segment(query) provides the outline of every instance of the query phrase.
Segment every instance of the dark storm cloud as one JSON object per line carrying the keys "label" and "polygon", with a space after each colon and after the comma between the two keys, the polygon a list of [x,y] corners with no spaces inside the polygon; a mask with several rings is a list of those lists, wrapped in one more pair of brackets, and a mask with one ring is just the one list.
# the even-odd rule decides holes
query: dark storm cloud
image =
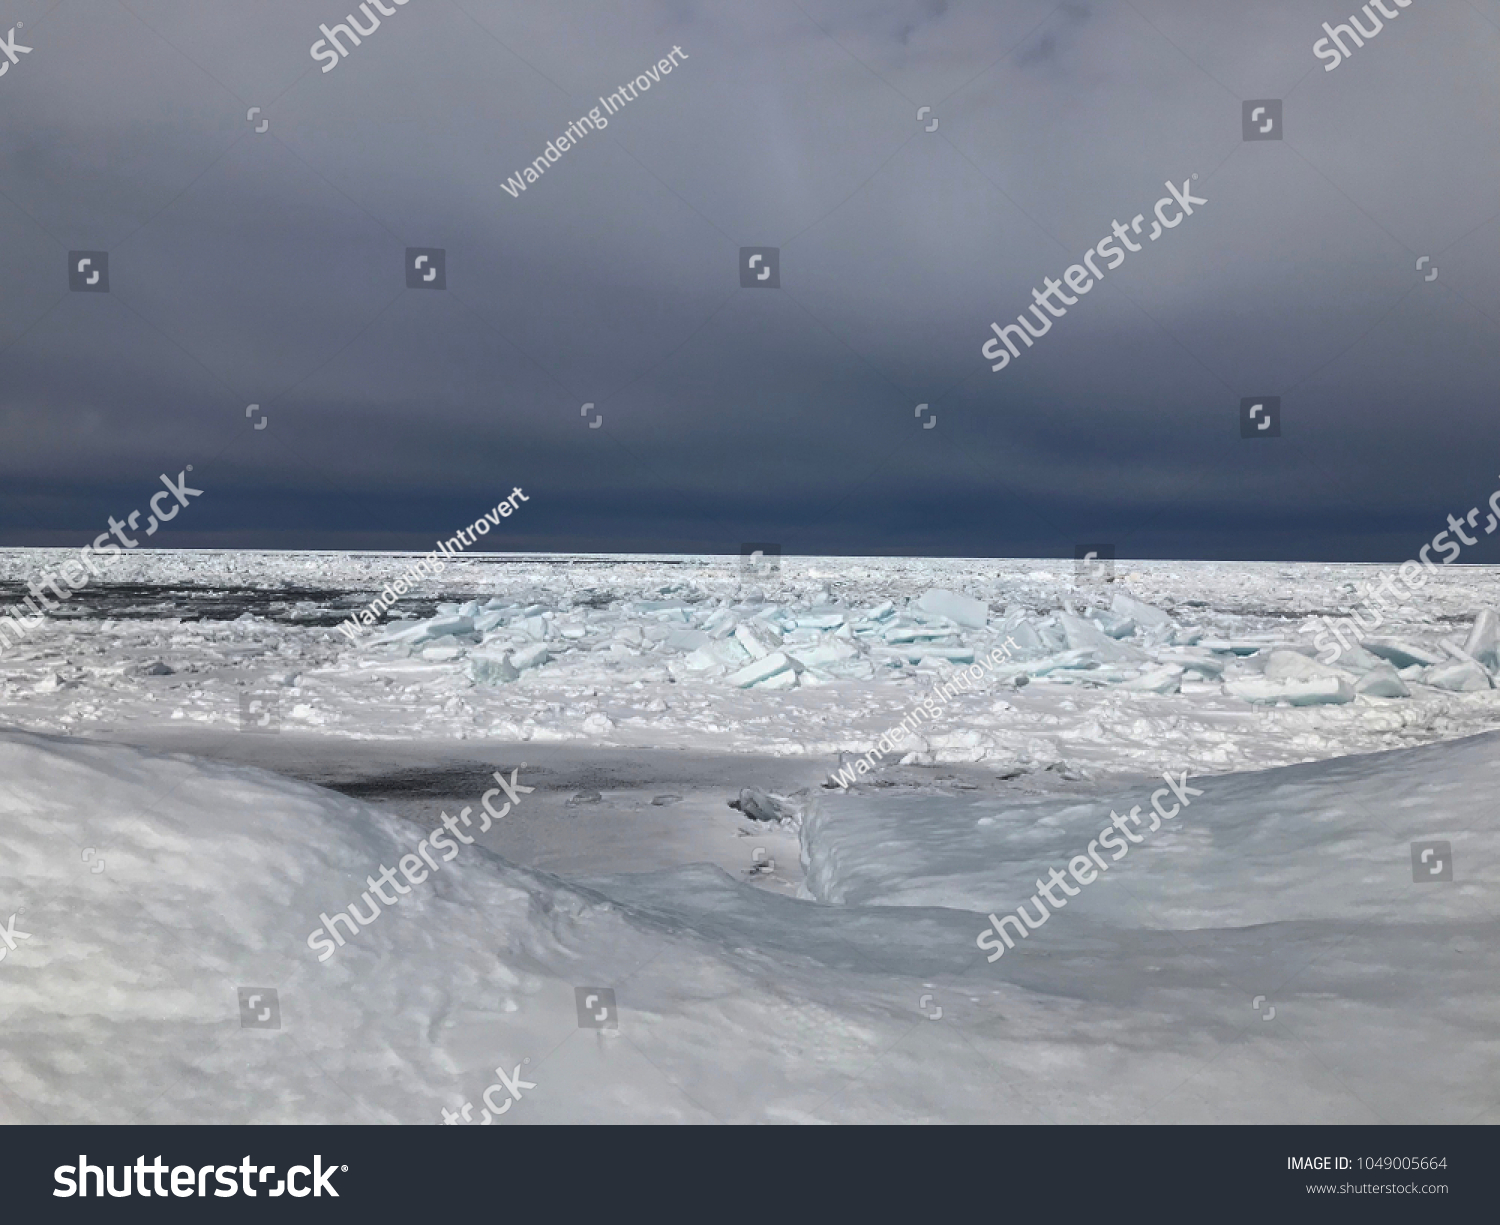
{"label": "dark storm cloud", "polygon": [[[781,540],[788,551],[1070,555],[1074,540],[1117,540],[1122,555],[1403,557],[1496,481],[1500,310],[1500,6],[1414,3],[1331,73],[1311,49],[1345,11],[1296,3],[784,2],[521,5],[424,0],[402,4],[334,66],[308,54],[349,3],[14,0],[21,54],[0,82],[0,456],[4,456],[3,540],[72,541],[189,461],[209,492],[166,544],[422,548],[519,483],[536,496],[506,542],[529,548],[737,551],[739,540]],[[1120,222],[1151,212],[1170,179],[1210,201],[1108,275],[1004,370],[992,374],[980,347]],[[687,56],[513,198],[499,185],[675,45]],[[1282,396],[1282,438],[1241,440],[1240,397]],[[68,292],[68,251],[109,251],[109,294]],[[780,289],[740,289],[738,251],[780,248]],[[1281,99],[1285,139],[1244,141],[1241,102]],[[446,289],[406,288],[407,247],[446,250]]]}

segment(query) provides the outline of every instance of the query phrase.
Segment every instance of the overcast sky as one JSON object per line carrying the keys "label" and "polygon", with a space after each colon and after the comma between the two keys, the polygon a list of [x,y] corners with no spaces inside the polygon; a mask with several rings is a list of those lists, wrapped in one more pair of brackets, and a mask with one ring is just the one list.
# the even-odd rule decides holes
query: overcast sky
{"label": "overcast sky", "polygon": [[[780,541],[785,552],[1072,557],[1075,542],[1114,542],[1121,557],[1403,559],[1500,484],[1500,0],[1417,0],[1330,71],[1312,50],[1324,22],[1347,22],[1352,0],[806,0],[408,1],[327,72],[309,52],[350,0],[6,0],[19,51],[0,84],[0,544],[83,543],[191,462],[203,497],[155,539],[168,546],[429,548],[521,485],[531,499],[486,545],[521,549],[738,553],[741,541]],[[1140,213],[1140,246],[998,373],[981,349],[1043,286]],[[513,199],[501,186],[606,95],[674,53],[676,64]],[[1168,179],[1208,201],[1152,243],[1148,229]],[[69,251],[108,251],[109,293],[69,290]],[[780,288],[740,288],[741,247],[778,247]],[[1242,398],[1280,396],[1280,437],[1240,437]],[[406,249],[444,250],[446,289],[407,289]],[[1243,102],[1281,101],[1280,139],[1244,140]],[[1464,557],[1500,561],[1497,544]]]}

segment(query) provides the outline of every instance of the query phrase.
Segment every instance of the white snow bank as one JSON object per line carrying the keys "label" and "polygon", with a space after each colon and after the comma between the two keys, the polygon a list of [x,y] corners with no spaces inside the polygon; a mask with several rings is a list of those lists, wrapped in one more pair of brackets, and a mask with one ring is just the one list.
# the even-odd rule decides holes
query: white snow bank
{"label": "white snow bank", "polygon": [[[321,912],[341,909],[426,832],[363,805],[259,772],[120,748],[0,732],[0,900],[16,912],[17,947],[0,962],[0,1122],[433,1122],[469,1103],[475,1121],[499,1068],[525,1085],[501,1122],[834,1121],[1470,1121],[1494,1109],[1497,1016],[1493,838],[1466,797],[1490,793],[1492,740],[1407,755],[1389,767],[1358,761],[1210,783],[1172,837],[1129,861],[1121,887],[1179,931],[1158,932],[1138,914],[1066,913],[997,966],[972,947],[982,914],[910,905],[918,892],[952,898],[966,868],[987,880],[986,907],[1016,901],[1004,890],[1096,822],[1094,807],[1014,810],[976,832],[969,806],[876,808],[848,799],[899,844],[885,877],[844,890],[893,895],[899,906],[832,907],[774,896],[704,867],[569,885],[469,847],[321,964],[305,943]],[[1414,831],[1451,840],[1455,883],[1411,887],[1392,861]],[[874,851],[850,841],[822,856],[821,873],[859,872]],[[244,1027],[239,989],[252,989],[261,1016],[274,989],[280,1028]],[[1379,792],[1388,839],[1360,826],[1353,800]],[[1181,930],[1229,916],[1272,924],[1248,930]],[[1274,997],[1276,1028],[1248,1008],[1251,991]],[[580,1025],[585,997],[611,1028]]]}
{"label": "white snow bank", "polygon": [[[1500,901],[1500,818],[1474,802],[1500,782],[1500,737],[1492,734],[1450,743],[1243,774],[1188,777],[1203,792],[1179,816],[1149,835],[1066,911],[1121,922],[1135,921],[1178,929],[1308,920],[1435,922],[1492,916]],[[1154,790],[1167,786],[1160,776],[1093,800],[1001,800],[823,792],[804,817],[802,835],[809,892],[819,900],[842,904],[941,906],[985,912],[1010,910],[1031,896],[1050,865],[1066,866],[1118,814],[1141,805],[1144,827]],[[1453,887],[1413,887],[1410,844],[1425,839],[1449,840],[1455,866]],[[1143,919],[1135,904],[1149,897],[1150,919]]]}

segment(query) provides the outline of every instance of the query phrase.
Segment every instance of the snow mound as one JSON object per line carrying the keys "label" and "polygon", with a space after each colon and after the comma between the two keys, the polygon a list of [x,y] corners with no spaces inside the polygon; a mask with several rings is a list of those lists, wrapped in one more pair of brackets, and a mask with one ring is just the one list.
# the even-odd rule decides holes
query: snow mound
{"label": "snow mound", "polygon": [[[0,892],[15,944],[0,962],[0,1122],[488,1122],[503,1103],[502,1122],[1334,1122],[1470,1122],[1494,1110],[1500,961],[1495,914],[1494,738],[1248,775],[1191,780],[1205,790],[1180,817],[996,966],[973,945],[988,910],[1012,907],[1032,893],[1032,879],[1099,829],[1102,803],[837,796],[807,818],[803,844],[814,882],[835,905],[775,896],[705,866],[568,884],[467,846],[321,963],[306,941],[324,913],[345,910],[428,832],[359,803],[254,770],[97,744],[0,731]],[[1447,883],[1413,884],[1414,839],[1434,839]],[[1255,994],[1277,1006],[1274,1026],[1249,1006]]]}
{"label": "snow mound", "polygon": [[[1476,797],[1490,795],[1500,767],[1500,736],[1489,734],[1451,743],[1240,774],[1187,778],[1205,793],[1129,851],[1118,867],[1069,904],[1067,912],[1119,923],[1134,910],[1134,895],[1148,893],[1153,925],[1177,929],[1320,920],[1406,922],[1492,914],[1500,899],[1500,819],[1491,800],[1476,808]],[[1160,776],[1086,801],[1058,798],[1018,800],[821,793],[804,813],[802,831],[808,890],[818,900],[839,904],[941,906],[982,912],[1010,910],[1033,895],[1036,877],[1082,853],[1115,813],[1126,814],[1137,805],[1149,818],[1152,793],[1168,785]],[[1452,888],[1414,888],[1410,845],[1423,840],[1448,841],[1456,864]]]}
{"label": "snow mound", "polygon": [[[423,832],[363,805],[259,771],[11,732],[0,734],[0,894],[28,936],[0,965],[0,1013],[10,1054],[0,1069],[0,1119],[61,1122],[343,1120],[412,1120],[411,1101],[457,1068],[431,1028],[466,1004],[504,1011],[540,983],[509,935],[526,927],[537,887],[474,846],[377,918],[322,965],[306,943],[308,933],[367,889],[365,879],[413,848]],[[239,988],[275,989],[281,1030],[241,1028]]]}

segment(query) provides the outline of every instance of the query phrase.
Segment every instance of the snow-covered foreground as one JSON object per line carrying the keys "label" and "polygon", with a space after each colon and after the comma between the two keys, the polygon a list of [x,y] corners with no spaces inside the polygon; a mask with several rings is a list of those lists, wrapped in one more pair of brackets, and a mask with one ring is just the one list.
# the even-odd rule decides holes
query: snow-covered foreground
{"label": "snow-covered foreground", "polygon": [[[1330,668],[1300,625],[1354,604],[1386,567],[1130,562],[1109,586],[1081,587],[1059,562],[785,558],[778,573],[745,577],[737,559],[465,556],[395,607],[374,635],[352,644],[334,626],[410,565],[406,556],[154,552],[123,557],[113,586],[87,589],[0,657],[0,811],[0,1121],[480,1121],[509,1101],[499,1121],[1500,1121],[1499,815],[1492,797],[1500,751],[1500,575],[1455,566]],[[1124,812],[1148,804],[1166,770],[1204,792],[994,963],[976,940]],[[449,813],[473,807],[500,766],[538,789],[321,963],[308,935],[367,891]],[[999,649],[1007,656],[847,790],[824,785],[956,668]],[[52,550],[3,550],[0,589],[47,572]]]}
{"label": "snow-covered foreground", "polygon": [[[1015,803],[824,794],[804,829],[814,888],[839,906],[777,896],[702,866],[568,884],[469,847],[321,963],[306,941],[322,913],[341,910],[422,836],[417,827],[335,795],[242,767],[13,732],[0,738],[0,895],[18,933],[0,968],[0,1118],[7,1122],[254,1121],[441,1122],[444,1109],[480,1124],[487,1090],[503,1121],[1500,1121],[1500,946],[1497,941],[1496,737],[1203,781],[1190,809],[995,965],[974,946],[987,911],[1013,908],[1048,867],[1085,842],[1127,796]],[[1430,838],[1451,844],[1452,882],[1414,883],[1409,843]],[[577,987],[612,989],[618,1029],[580,1027]],[[243,1028],[240,989],[275,990],[281,1028]]]}

